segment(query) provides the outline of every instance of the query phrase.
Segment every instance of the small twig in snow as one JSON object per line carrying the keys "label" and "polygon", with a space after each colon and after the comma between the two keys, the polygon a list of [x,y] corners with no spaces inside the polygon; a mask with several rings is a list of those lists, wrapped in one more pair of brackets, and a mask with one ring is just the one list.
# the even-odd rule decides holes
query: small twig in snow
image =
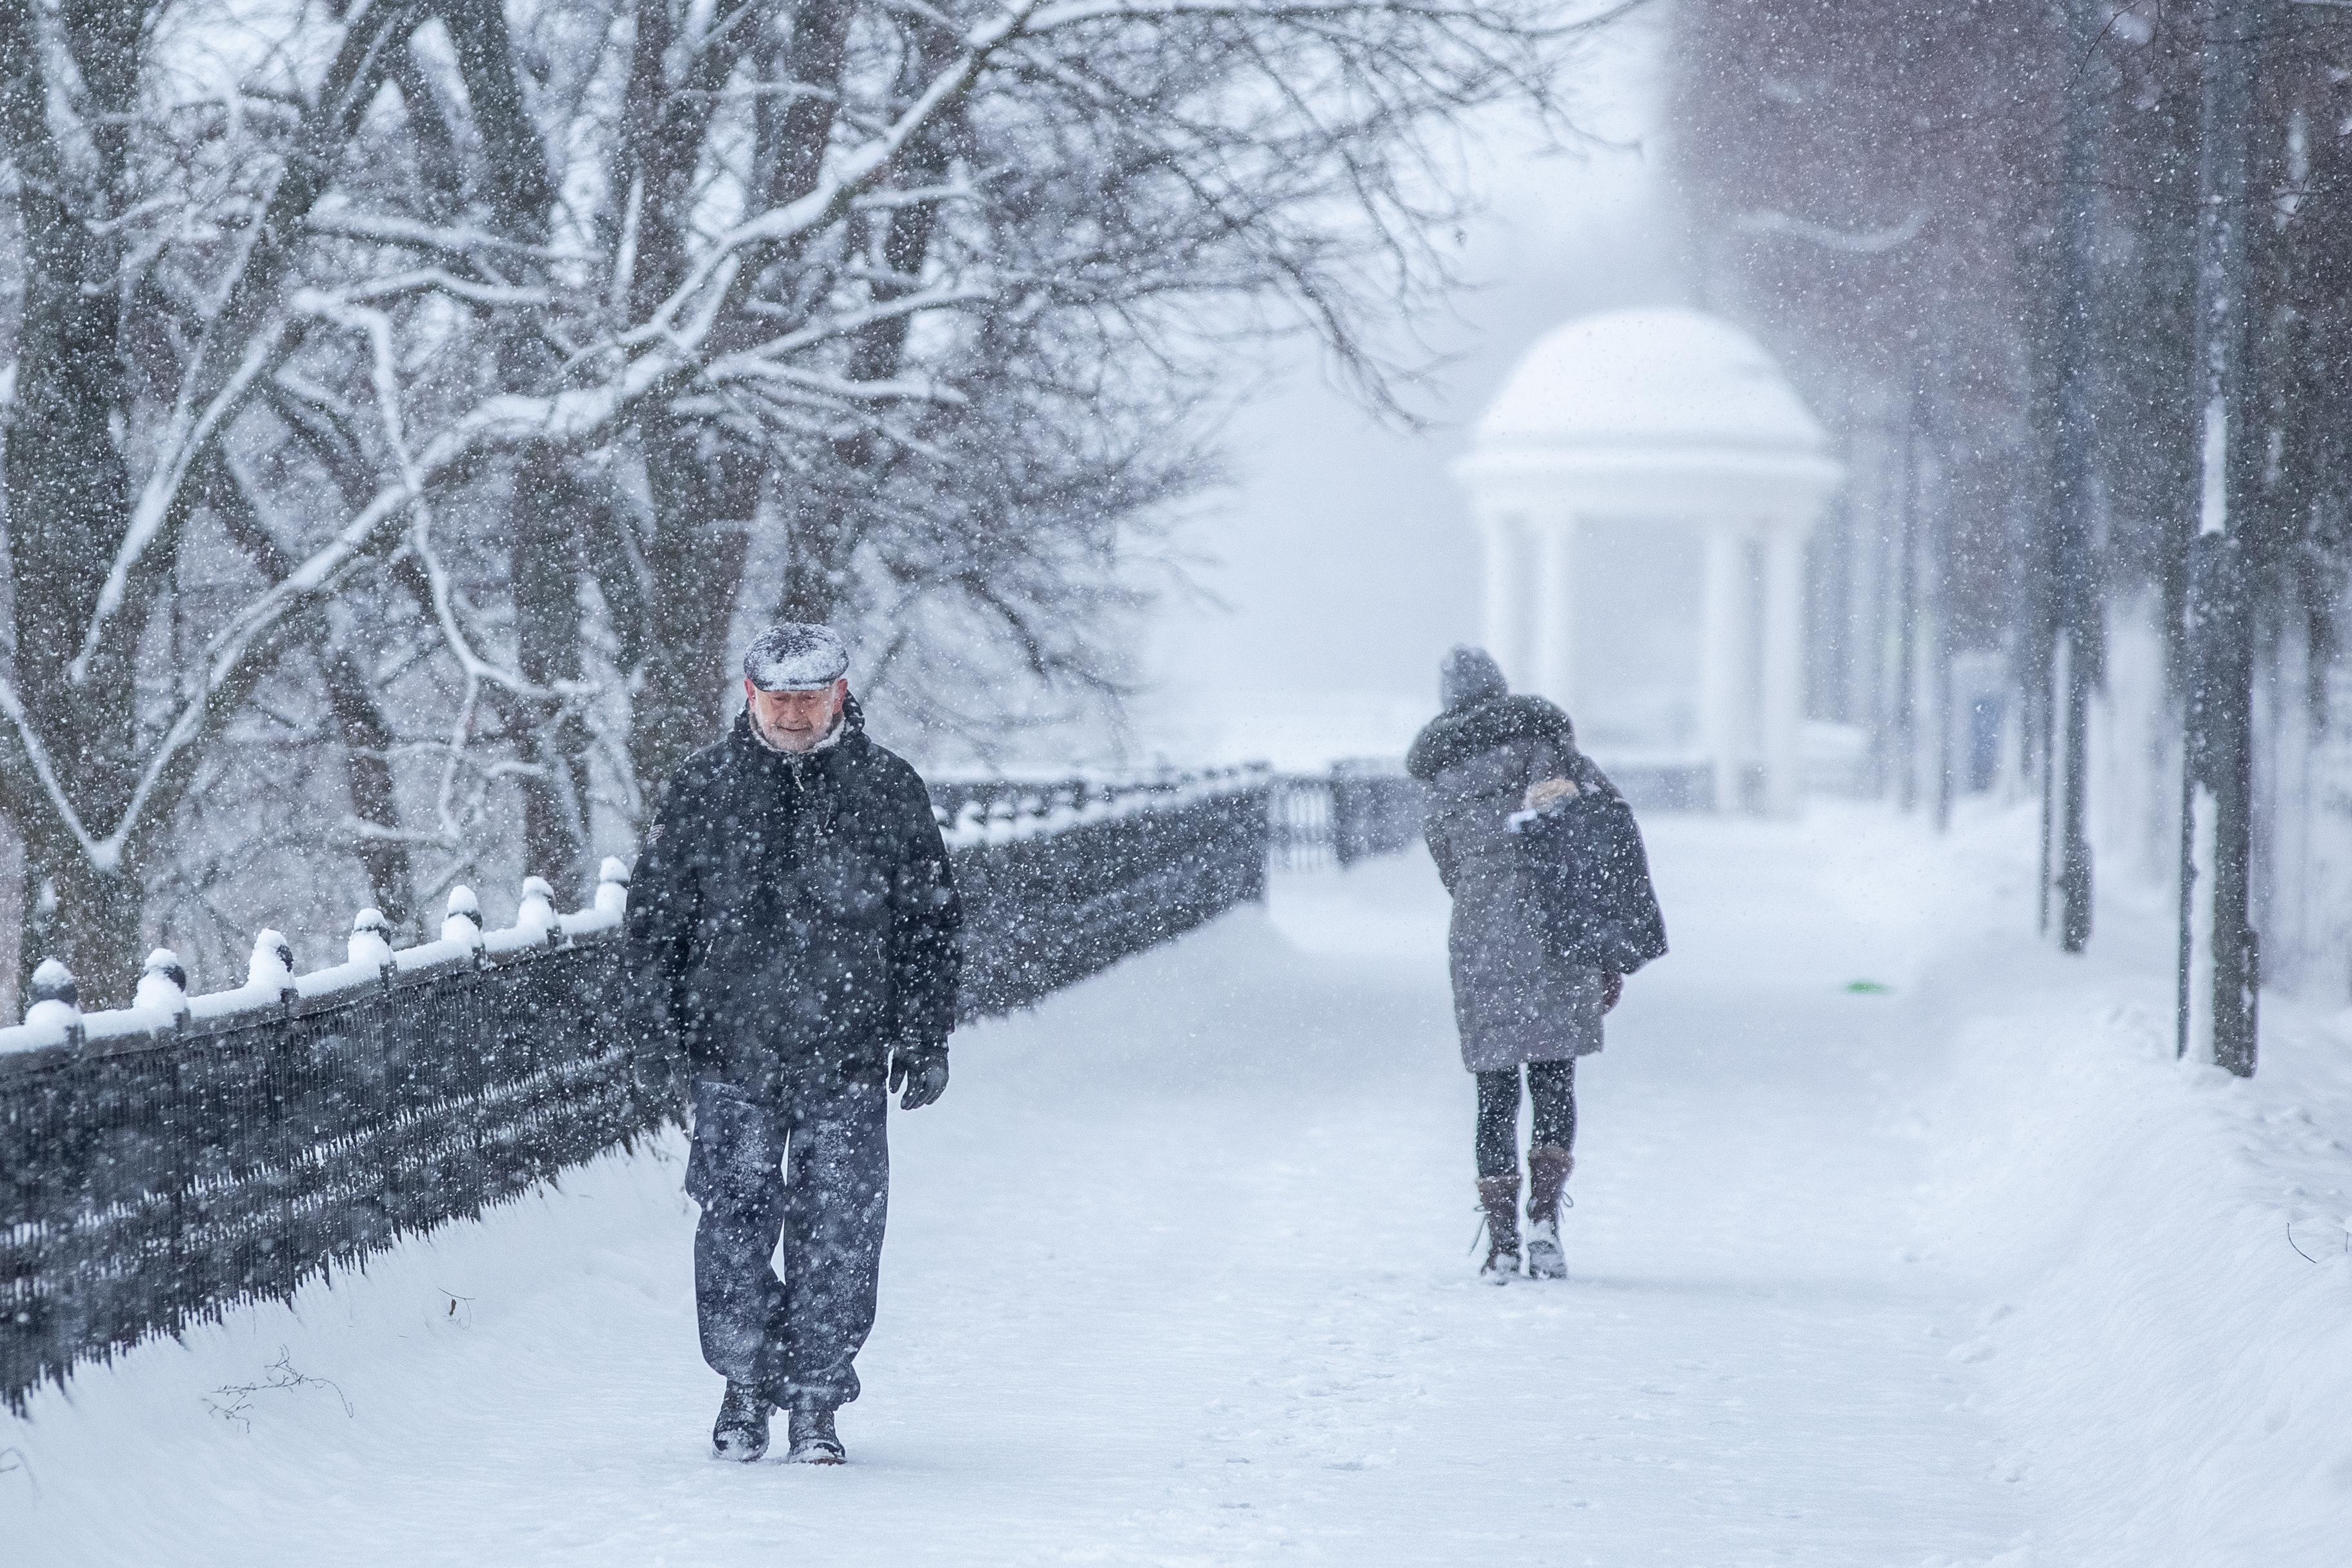
{"label": "small twig in snow", "polygon": [[304,1373],[290,1365],[290,1351],[282,1344],[279,1359],[264,1369],[267,1375],[263,1382],[238,1385],[226,1385],[212,1392],[221,1399],[207,1398],[205,1402],[208,1410],[226,1420],[234,1421],[249,1433],[252,1396],[261,1392],[320,1385],[334,1394],[348,1418],[356,1416],[354,1408],[335,1382]]}

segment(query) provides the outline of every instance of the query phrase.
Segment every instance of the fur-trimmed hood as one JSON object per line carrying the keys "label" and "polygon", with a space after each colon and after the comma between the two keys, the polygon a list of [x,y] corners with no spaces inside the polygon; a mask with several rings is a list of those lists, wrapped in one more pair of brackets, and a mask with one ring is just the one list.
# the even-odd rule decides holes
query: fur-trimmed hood
{"label": "fur-trimmed hood", "polygon": [[1408,751],[1405,767],[1410,776],[1426,783],[1444,769],[1480,752],[1519,740],[1549,740],[1566,752],[1575,751],[1573,728],[1566,713],[1548,700],[1531,695],[1507,695],[1478,701],[1444,712],[1423,728]]}

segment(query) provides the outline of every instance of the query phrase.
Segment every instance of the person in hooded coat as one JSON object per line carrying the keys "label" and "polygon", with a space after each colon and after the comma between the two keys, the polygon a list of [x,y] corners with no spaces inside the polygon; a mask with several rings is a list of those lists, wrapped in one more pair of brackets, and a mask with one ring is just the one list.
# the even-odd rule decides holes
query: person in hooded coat
{"label": "person in hooded coat", "polygon": [[751,1461],[766,1452],[771,1409],[787,1410],[792,1460],[836,1464],[843,1457],[834,1413],[860,1392],[853,1362],[874,1324],[887,1191],[887,1092],[905,1088],[902,1108],[928,1106],[945,1090],[960,972],[960,900],[925,784],[908,763],[869,739],[846,680],[847,647],[828,627],[785,622],[761,637],[744,660],[747,706],[724,739],[689,757],[667,780],[633,880],[626,923],[632,1004],[656,1080],[687,1079],[694,1120],[686,1189],[702,1208],[694,1247],[698,1318],[704,1359],[728,1381],[712,1441],[719,1457]]}
{"label": "person in hooded coat", "polygon": [[1528,1158],[1526,1268],[1533,1279],[1565,1276],[1557,1220],[1573,1163],[1575,1060],[1602,1047],[1602,1018],[1620,995],[1622,977],[1554,952],[1527,859],[1511,828],[1510,817],[1588,791],[1617,794],[1601,770],[1577,748],[1569,716],[1540,696],[1511,694],[1497,663],[1482,649],[1457,646],[1440,668],[1443,710],[1416,738],[1407,754],[1407,772],[1427,787],[1425,831],[1429,849],[1454,902],[1449,934],[1451,976],[1464,1065],[1475,1078],[1478,1104],[1475,1146],[1478,1192],[1490,1244],[1481,1276],[1500,1284],[1519,1272],[1522,1250],[1517,1126],[1523,1075],[1534,1116]]}

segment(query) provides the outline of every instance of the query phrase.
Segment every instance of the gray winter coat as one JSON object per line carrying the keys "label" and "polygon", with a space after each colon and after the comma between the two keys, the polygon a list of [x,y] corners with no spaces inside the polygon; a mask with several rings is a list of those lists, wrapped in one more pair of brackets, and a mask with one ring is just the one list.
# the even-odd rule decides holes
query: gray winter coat
{"label": "gray winter coat", "polygon": [[1582,788],[1612,789],[1606,778],[1576,747],[1567,716],[1548,700],[1533,696],[1499,696],[1451,708],[1424,728],[1408,753],[1407,770],[1428,785],[1425,835],[1437,868],[1454,900],[1449,945],[1455,1010],[1465,1066],[1475,1073],[1591,1054],[1602,1048],[1603,977],[1601,970],[1570,963],[1547,951],[1541,914],[1507,822],[1522,806],[1527,787],[1543,779],[1565,775]]}

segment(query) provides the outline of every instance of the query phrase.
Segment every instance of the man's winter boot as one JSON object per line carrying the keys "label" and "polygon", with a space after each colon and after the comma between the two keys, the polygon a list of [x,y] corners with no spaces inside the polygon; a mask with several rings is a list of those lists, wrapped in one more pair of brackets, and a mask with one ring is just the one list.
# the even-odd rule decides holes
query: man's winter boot
{"label": "man's winter boot", "polygon": [[761,1459],[769,1447],[771,1400],[753,1385],[730,1380],[712,1434],[715,1454],[719,1458],[747,1463]]}
{"label": "man's winter boot", "polygon": [[1480,1271],[1480,1279],[1493,1284],[1504,1285],[1518,1274],[1521,1247],[1517,1211],[1520,1182],[1515,1175],[1479,1179],[1478,1189],[1489,1241],[1489,1250]]}
{"label": "man's winter boot", "polygon": [[788,1413],[788,1463],[817,1465],[837,1465],[845,1462],[845,1453],[836,1433],[834,1411],[795,1408]]}
{"label": "man's winter boot", "polygon": [[1528,1203],[1527,1272],[1531,1279],[1563,1279],[1567,1272],[1559,1231],[1559,1219],[1565,1185],[1573,1168],[1574,1158],[1567,1150],[1549,1145],[1539,1145],[1528,1151],[1529,1182]]}

